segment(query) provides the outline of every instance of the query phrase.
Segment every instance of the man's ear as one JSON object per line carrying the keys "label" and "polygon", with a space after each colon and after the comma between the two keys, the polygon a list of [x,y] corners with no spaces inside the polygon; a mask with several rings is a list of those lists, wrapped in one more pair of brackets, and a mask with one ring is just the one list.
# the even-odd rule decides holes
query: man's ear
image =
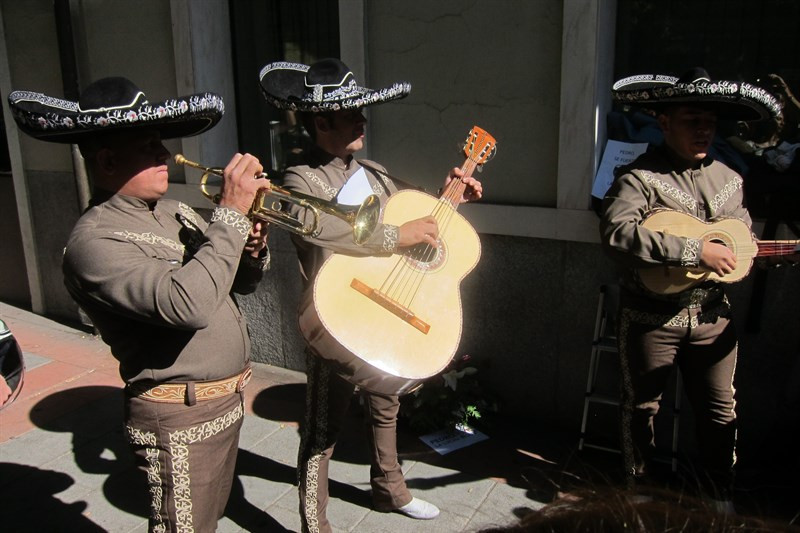
{"label": "man's ear", "polygon": [[662,113],[659,113],[656,118],[659,126],[662,131],[666,131],[669,127],[669,118],[666,114]]}
{"label": "man's ear", "polygon": [[328,117],[321,114],[314,115],[314,123],[318,132],[326,133],[330,131],[332,126],[331,122],[329,121]]}

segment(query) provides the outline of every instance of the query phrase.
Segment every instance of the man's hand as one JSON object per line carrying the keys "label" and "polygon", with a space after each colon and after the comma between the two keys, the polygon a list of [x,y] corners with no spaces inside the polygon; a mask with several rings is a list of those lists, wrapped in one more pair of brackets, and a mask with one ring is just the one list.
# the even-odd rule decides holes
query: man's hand
{"label": "man's hand", "polygon": [[249,214],[257,192],[270,187],[270,180],[257,177],[262,173],[263,168],[258,159],[250,154],[243,154],[236,153],[224,169],[221,196],[219,206],[231,208],[245,215]]}
{"label": "man's hand", "polygon": [[450,172],[446,178],[444,188],[446,188],[454,178],[461,178],[462,183],[465,185],[465,189],[461,198],[459,198],[459,203],[465,203],[471,201],[478,201],[482,196],[482,186],[480,182],[473,177],[464,177],[465,174],[463,170],[455,166]]}
{"label": "man's hand", "polygon": [[703,243],[700,261],[700,266],[706,270],[713,272],[720,276],[723,276],[732,272],[736,267],[736,257],[730,249],[721,244],[709,241]]}
{"label": "man's hand", "polygon": [[254,258],[258,258],[261,251],[267,246],[267,242],[269,226],[267,222],[259,220],[255,220],[252,228],[248,236],[244,249],[244,253],[250,255]]}
{"label": "man's hand", "polygon": [[422,218],[407,222],[399,227],[398,247],[406,247],[421,243],[425,243],[435,247],[437,246],[438,229],[438,225],[434,217],[429,215]]}

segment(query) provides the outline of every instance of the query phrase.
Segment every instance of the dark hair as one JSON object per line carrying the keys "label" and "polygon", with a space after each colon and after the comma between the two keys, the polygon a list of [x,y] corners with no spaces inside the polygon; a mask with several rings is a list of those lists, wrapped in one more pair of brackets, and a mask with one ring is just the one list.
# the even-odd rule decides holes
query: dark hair
{"label": "dark hair", "polygon": [[315,118],[319,116],[325,119],[330,123],[332,120],[334,112],[329,111],[325,112],[320,112],[316,113],[312,112],[299,112],[301,124],[313,141],[316,141],[316,135]]}
{"label": "dark hair", "polygon": [[525,515],[515,524],[481,530],[481,533],[610,533],[615,532],[638,533],[653,533],[673,531],[712,533],[749,533],[775,531],[800,531],[797,527],[786,524],[733,514],[721,514],[706,501],[666,490],[650,490],[646,492],[633,492],[610,489],[606,491],[585,491],[572,493]]}

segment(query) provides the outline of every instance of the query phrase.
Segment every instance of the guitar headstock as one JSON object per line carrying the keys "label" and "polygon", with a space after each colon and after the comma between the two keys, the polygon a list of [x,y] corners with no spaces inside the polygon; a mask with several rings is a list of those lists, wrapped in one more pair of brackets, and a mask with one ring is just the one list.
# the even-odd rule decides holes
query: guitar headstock
{"label": "guitar headstock", "polygon": [[478,126],[473,126],[469,133],[464,146],[464,152],[467,158],[471,160],[478,166],[482,165],[494,156],[496,152],[496,141],[494,137]]}

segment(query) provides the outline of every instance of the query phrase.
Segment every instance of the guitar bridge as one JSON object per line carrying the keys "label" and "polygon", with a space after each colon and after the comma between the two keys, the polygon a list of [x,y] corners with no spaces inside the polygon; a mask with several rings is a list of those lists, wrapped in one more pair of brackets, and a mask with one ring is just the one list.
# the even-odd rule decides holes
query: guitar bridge
{"label": "guitar bridge", "polygon": [[376,289],[370,287],[366,284],[355,278],[351,282],[351,287],[360,293],[364,295],[398,317],[426,335],[430,329],[430,325],[420,319],[410,310],[394,301]]}

